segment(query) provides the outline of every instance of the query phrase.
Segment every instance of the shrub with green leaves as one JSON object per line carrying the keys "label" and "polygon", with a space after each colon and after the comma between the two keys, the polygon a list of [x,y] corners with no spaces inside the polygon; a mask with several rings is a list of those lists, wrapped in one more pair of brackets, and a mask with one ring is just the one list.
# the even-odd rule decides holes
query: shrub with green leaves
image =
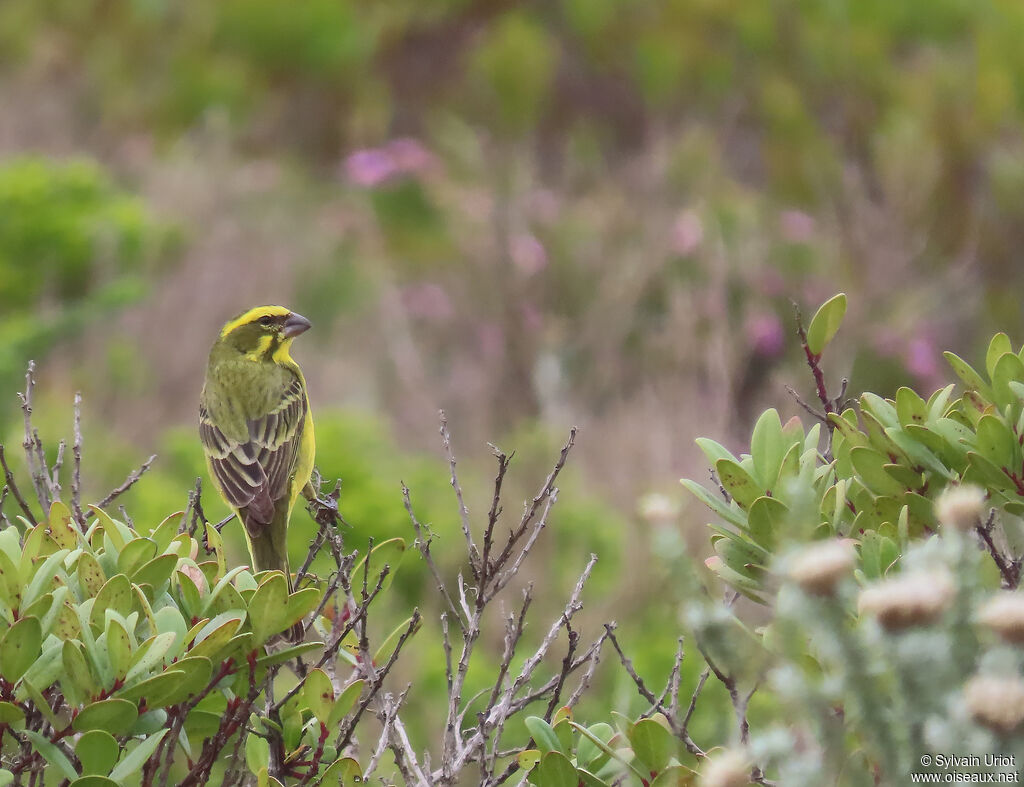
{"label": "shrub with green leaves", "polygon": [[[712,540],[716,554],[705,563],[728,587],[725,604],[694,601],[687,614],[702,655],[714,673],[726,678],[740,725],[732,745],[754,781],[791,785],[904,784],[916,772],[963,780],[967,774],[991,774],[996,781],[1011,780],[1024,756],[1019,733],[1024,723],[1024,598],[1019,589],[1024,539],[1024,350],[1015,350],[1006,334],[997,334],[989,345],[982,374],[951,352],[945,355],[962,386],[951,384],[925,397],[904,386],[890,400],[866,391],[853,406],[828,392],[821,360],[846,311],[844,296],[826,302],[800,336],[815,385],[819,409],[799,400],[818,422],[807,430],[797,417],[782,425],[776,410],[767,410],[755,424],[748,454],[737,457],[713,440],[697,440],[714,469],[717,491],[685,479],[682,483],[717,515]],[[745,625],[731,603],[739,593],[769,606],[770,623],[755,630]],[[747,703],[755,690],[772,698],[777,712],[757,729],[747,726]]]}
{"label": "shrub with green leaves", "polygon": [[[285,759],[306,759],[301,773],[328,780],[351,770],[353,763],[337,757],[337,747],[323,732],[338,729],[353,710],[365,682],[356,678],[336,688],[319,663],[298,681],[284,682],[281,667],[302,654],[322,654],[332,624],[320,615],[310,625],[319,640],[284,647],[280,635],[321,607],[322,591],[309,584],[291,593],[281,572],[252,573],[245,567],[227,569],[217,529],[207,524],[204,538],[188,533],[180,512],[141,532],[93,507],[91,523],[81,531],[67,506],[54,501],[47,521],[32,526],[25,519],[0,531],[0,727],[4,734],[2,779],[38,771],[46,765],[75,785],[158,784],[168,768],[177,784],[205,784],[220,761],[228,742],[245,738],[246,763],[265,780],[270,745],[280,745]],[[269,714],[255,700],[277,678],[282,689],[280,707]]]}

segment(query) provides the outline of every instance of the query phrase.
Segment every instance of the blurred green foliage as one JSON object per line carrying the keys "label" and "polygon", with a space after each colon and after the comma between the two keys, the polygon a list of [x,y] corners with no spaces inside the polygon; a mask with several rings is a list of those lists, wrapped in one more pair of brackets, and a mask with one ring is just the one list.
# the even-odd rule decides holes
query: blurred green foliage
{"label": "blurred green foliage", "polygon": [[142,297],[147,291],[147,277],[174,246],[175,233],[168,224],[155,218],[142,200],[120,188],[100,165],[84,158],[60,162],[40,157],[25,156],[0,163],[0,309],[5,317],[0,325],[0,386],[12,391],[29,358],[39,358],[60,338],[76,335],[86,325],[108,316],[111,310]]}

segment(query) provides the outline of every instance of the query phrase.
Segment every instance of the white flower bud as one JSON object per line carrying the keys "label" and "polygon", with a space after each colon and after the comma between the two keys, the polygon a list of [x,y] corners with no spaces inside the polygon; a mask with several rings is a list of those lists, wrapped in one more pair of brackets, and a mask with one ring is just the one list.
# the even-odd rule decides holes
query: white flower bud
{"label": "white flower bud", "polygon": [[995,632],[1006,642],[1019,645],[1024,643],[1024,594],[1012,592],[1004,592],[993,597],[980,608],[978,615],[979,622]]}
{"label": "white flower bud", "polygon": [[747,787],[750,781],[751,764],[744,752],[736,750],[727,750],[709,757],[700,769],[700,787]]}
{"label": "white flower bud", "polygon": [[1000,734],[1007,734],[1019,727],[1024,720],[1024,682],[1014,677],[976,676],[968,681],[964,688],[964,698],[971,717],[978,723]]}
{"label": "white flower bud", "polygon": [[956,593],[956,588],[951,576],[944,571],[906,573],[885,580],[863,590],[859,596],[859,612],[876,616],[883,627],[891,632],[935,622],[950,605]]}
{"label": "white flower bud", "polygon": [[940,526],[954,528],[962,532],[973,530],[981,522],[985,512],[985,491],[977,486],[969,484],[954,486],[948,486],[935,502],[935,510]]}
{"label": "white flower bud", "polygon": [[829,540],[810,544],[791,558],[787,574],[805,593],[824,597],[833,596],[838,583],[852,574],[856,559],[856,555],[852,540]]}

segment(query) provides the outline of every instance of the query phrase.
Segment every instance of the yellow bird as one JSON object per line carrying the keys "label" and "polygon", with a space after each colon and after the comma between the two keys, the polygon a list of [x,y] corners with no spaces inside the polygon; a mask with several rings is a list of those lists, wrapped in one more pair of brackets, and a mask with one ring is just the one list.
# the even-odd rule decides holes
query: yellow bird
{"label": "yellow bird", "polygon": [[217,489],[243,525],[254,571],[281,570],[292,587],[287,550],[287,531],[291,511],[300,493],[313,494],[308,485],[312,474],[315,452],[314,428],[303,373],[289,353],[293,339],[312,327],[308,319],[281,306],[262,306],[248,310],[225,324],[211,350],[199,409],[199,432],[210,475]]}

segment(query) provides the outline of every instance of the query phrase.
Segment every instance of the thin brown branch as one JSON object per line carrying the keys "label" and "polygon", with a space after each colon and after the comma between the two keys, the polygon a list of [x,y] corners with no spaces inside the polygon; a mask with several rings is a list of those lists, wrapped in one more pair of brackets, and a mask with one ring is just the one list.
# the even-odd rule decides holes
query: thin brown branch
{"label": "thin brown branch", "polygon": [[134,486],[151,466],[158,456],[154,454],[149,457],[139,468],[130,473],[123,483],[114,489],[102,500],[97,505],[98,508],[105,508],[113,502],[114,500]]}
{"label": "thin brown branch", "polygon": [[33,525],[42,520],[42,517],[37,517],[32,511],[22,494],[17,484],[13,474],[7,462],[4,446],[0,443],[0,467],[2,467],[4,473],[5,483],[10,492],[14,497],[29,523]]}
{"label": "thin brown branch", "polygon": [[71,502],[71,509],[77,523],[84,528],[87,520],[81,505],[81,481],[82,447],[81,416],[82,396],[79,390],[74,397],[73,422],[73,435],[72,452],[73,464],[71,484],[72,497]]}
{"label": "thin brown branch", "polygon": [[443,409],[440,413],[440,432],[450,471],[450,483],[455,493],[459,509],[460,522],[463,534],[466,541],[471,570],[475,579],[479,582],[481,575],[481,557],[471,534],[468,509],[465,504],[462,490],[456,470],[456,461],[453,451],[446,416]]}

